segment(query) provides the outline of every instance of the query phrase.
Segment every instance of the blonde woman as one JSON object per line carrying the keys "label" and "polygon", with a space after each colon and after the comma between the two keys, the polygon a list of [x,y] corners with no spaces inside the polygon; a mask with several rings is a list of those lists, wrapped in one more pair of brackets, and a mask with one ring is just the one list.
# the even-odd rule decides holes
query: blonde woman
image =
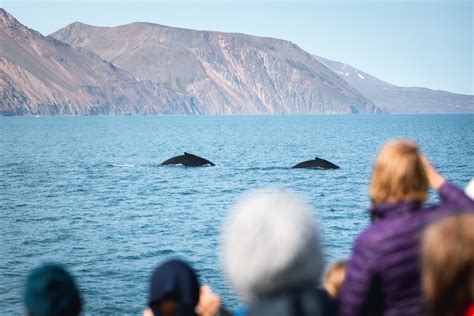
{"label": "blonde woman", "polygon": [[[474,202],[460,189],[449,183],[436,171],[427,159],[422,155],[414,142],[403,140],[395,140],[384,145],[375,162],[369,192],[372,203],[371,214],[373,221],[357,238],[354,245],[341,295],[341,303],[342,315],[424,315],[423,301],[420,280],[419,246],[421,232],[425,225],[436,218],[459,210],[474,209]],[[424,205],[429,187],[437,191],[441,201],[438,205],[428,207]]]}

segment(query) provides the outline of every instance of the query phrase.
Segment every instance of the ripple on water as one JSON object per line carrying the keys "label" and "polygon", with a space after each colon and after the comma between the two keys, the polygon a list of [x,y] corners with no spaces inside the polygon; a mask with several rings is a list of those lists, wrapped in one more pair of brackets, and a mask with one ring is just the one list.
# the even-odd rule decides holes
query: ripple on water
{"label": "ripple on water", "polygon": [[[201,281],[210,284],[221,296],[227,306],[234,308],[242,304],[226,283],[219,258],[220,227],[236,200],[249,189],[273,186],[288,188],[304,196],[315,209],[327,262],[348,257],[354,236],[369,223],[367,189],[373,158],[383,142],[394,137],[414,138],[449,180],[465,185],[472,176],[472,147],[470,141],[474,132],[474,116],[390,116],[196,117],[53,117],[33,121],[28,118],[1,118],[0,131],[2,146],[6,146],[0,161],[0,237],[0,315],[18,314],[21,309],[21,291],[24,279],[30,269],[44,261],[61,261],[76,277],[86,300],[86,315],[139,315],[146,303],[148,283],[153,269],[166,258],[178,256],[188,260],[197,270]],[[160,166],[160,162],[184,150],[210,157],[217,165],[209,168],[195,168]],[[296,163],[318,155],[341,166],[338,170],[289,169]]]}

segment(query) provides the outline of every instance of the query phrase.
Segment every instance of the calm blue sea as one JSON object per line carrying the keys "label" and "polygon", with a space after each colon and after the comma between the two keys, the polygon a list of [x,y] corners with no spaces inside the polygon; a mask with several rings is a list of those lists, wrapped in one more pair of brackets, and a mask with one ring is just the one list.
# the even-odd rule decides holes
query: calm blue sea
{"label": "calm blue sea", "polygon": [[[460,186],[465,186],[474,174],[474,115],[399,115],[373,116],[354,115],[350,116],[197,116],[105,117],[0,117],[0,315],[18,315],[22,312],[21,293],[24,280],[29,270],[45,260],[63,263],[75,275],[84,295],[87,315],[139,315],[145,306],[149,277],[154,267],[164,259],[174,256],[185,258],[198,270],[201,282],[207,283],[223,297],[225,304],[233,308],[241,304],[228,287],[219,262],[219,232],[231,206],[243,192],[254,188],[279,186],[288,188],[306,197],[314,207],[322,231],[327,263],[348,256],[353,239],[369,222],[365,211],[368,207],[367,188],[373,159],[382,144],[392,138],[410,138],[416,140],[442,174]],[[206,168],[162,167],[159,163],[185,151],[200,155],[214,162],[217,166]],[[341,170],[291,170],[290,166],[315,156],[329,160],[340,166]]]}

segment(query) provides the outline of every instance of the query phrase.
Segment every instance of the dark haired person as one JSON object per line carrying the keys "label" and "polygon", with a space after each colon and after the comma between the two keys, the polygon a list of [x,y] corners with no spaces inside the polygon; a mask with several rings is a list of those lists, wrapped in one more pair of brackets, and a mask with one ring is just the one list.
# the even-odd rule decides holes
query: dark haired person
{"label": "dark haired person", "polygon": [[[371,215],[373,222],[356,238],[340,298],[342,316],[365,315],[424,315],[424,307],[421,286],[419,251],[420,235],[425,225],[441,216],[450,214],[463,209],[474,209],[474,202],[462,190],[446,181],[420,152],[415,142],[403,140],[394,140],[385,145],[376,159],[370,185],[370,195],[372,202]],[[427,197],[429,187],[434,188],[442,201],[437,205],[428,207],[423,204]]]}
{"label": "dark haired person", "polygon": [[144,312],[144,316],[193,316],[197,315],[204,316],[220,316],[229,315],[227,311],[221,306],[220,297],[214,294],[208,286],[204,286],[200,287],[197,276],[192,268],[186,262],[176,259],[171,259],[158,266],[155,270],[151,279],[148,306]]}

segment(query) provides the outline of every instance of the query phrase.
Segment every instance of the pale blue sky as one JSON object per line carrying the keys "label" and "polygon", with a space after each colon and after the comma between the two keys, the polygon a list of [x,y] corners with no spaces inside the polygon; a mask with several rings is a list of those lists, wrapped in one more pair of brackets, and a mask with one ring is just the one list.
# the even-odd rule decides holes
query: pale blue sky
{"label": "pale blue sky", "polygon": [[152,0],[130,1],[50,1],[0,0],[0,5],[29,27],[47,35],[75,21],[102,26],[113,26],[138,21],[151,22],[170,26],[241,33],[279,38],[292,41],[307,51],[327,58],[347,63],[388,82],[403,86],[419,86],[461,93],[474,94],[473,12],[474,8],[472,1],[332,1],[217,1],[177,0],[168,2]]}

